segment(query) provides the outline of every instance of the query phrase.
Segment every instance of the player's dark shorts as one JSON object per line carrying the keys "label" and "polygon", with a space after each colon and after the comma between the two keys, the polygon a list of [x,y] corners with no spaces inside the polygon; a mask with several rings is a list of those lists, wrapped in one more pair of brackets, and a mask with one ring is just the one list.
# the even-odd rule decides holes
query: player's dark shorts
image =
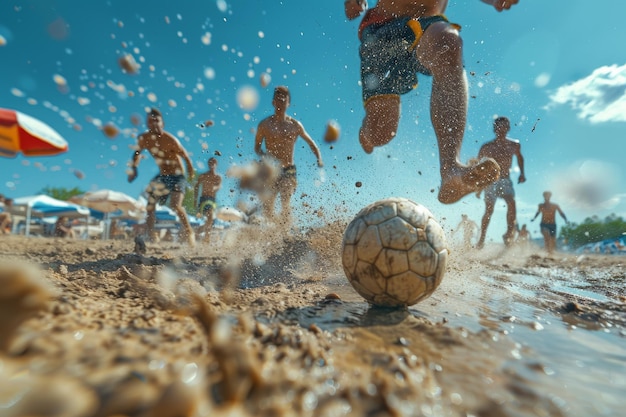
{"label": "player's dark shorts", "polygon": [[164,205],[167,201],[171,192],[177,192],[184,193],[187,186],[187,182],[184,175],[157,175],[151,181],[146,190],[150,198],[149,203]]}
{"label": "player's dark shorts", "polygon": [[551,237],[555,237],[557,233],[557,228],[556,224],[544,223],[540,223],[540,229],[543,234],[543,232],[544,230],[549,231],[548,232]]}
{"label": "player's dark shorts", "polygon": [[502,178],[491,184],[485,188],[485,200],[494,201],[498,198],[514,197],[515,193],[512,182],[510,178]]}
{"label": "player's dark shorts", "polygon": [[206,196],[202,196],[199,200],[198,209],[199,212],[206,216],[210,215],[217,207],[217,204],[214,198]]}
{"label": "player's dark shorts", "polygon": [[423,32],[433,23],[442,21],[449,22],[444,16],[439,15],[414,19],[404,17],[381,23],[372,23],[361,29],[361,43],[359,51],[361,62],[361,78],[363,99],[364,103],[373,96],[390,94],[397,95],[405,94],[418,86],[417,73],[432,75],[419,61],[416,55],[415,48]]}
{"label": "player's dark shorts", "polygon": [[293,189],[297,186],[297,173],[295,165],[291,165],[283,168],[281,174],[277,180],[275,185],[277,192],[284,192],[289,191]]}

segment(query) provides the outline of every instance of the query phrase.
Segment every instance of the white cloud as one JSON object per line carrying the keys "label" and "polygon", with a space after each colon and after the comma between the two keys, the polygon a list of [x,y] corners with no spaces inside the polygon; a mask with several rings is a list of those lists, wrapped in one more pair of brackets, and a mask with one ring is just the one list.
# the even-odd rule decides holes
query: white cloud
{"label": "white cloud", "polygon": [[576,111],[579,118],[587,120],[592,123],[613,122],[626,122],[626,64],[621,66],[614,65],[597,68],[588,76],[566,85],[559,87],[550,97],[550,102],[547,107],[549,109],[559,105],[568,104]]}

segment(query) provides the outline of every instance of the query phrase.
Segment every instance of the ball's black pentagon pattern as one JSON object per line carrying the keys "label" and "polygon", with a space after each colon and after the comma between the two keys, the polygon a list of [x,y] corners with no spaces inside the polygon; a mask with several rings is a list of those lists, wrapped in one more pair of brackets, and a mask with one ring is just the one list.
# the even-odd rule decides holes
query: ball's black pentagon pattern
{"label": "ball's black pentagon pattern", "polygon": [[369,302],[376,305],[394,307],[412,305],[430,296],[440,284],[444,274],[448,251],[444,232],[427,208],[404,198],[389,198],[369,205],[359,212],[348,226],[344,234],[342,260],[345,274],[355,290]]}

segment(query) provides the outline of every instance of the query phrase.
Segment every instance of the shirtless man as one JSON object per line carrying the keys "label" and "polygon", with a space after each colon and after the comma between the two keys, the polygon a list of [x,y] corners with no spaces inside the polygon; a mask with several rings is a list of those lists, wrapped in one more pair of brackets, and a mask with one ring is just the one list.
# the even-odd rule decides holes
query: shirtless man
{"label": "shirtless man", "polygon": [[131,172],[128,176],[129,183],[135,180],[138,174],[137,169],[142,151],[147,150],[153,157],[159,168],[159,174],[153,178],[146,190],[148,194],[147,214],[146,223],[147,231],[151,239],[156,239],[154,228],[156,219],[155,212],[157,203],[163,205],[169,198],[171,208],[176,212],[182,225],[181,238],[186,239],[188,244],[193,246],[195,241],[193,232],[182,204],[187,183],[184,174],[183,161],[186,166],[188,175],[191,181],[195,173],[189,156],[178,140],[168,132],[163,129],[164,125],[162,115],[158,109],[153,108],[147,115],[147,124],[148,130],[138,137],[137,149],[133,154],[131,166]]}
{"label": "shirtless man", "polygon": [[[480,190],[497,179],[499,175],[499,168],[493,159],[483,160],[472,166],[466,166],[460,163],[459,156],[465,129],[468,103],[468,90],[462,55],[462,41],[459,35],[459,26],[448,22],[444,14],[448,0],[378,0],[375,6],[368,10],[366,0],[346,0],[344,4],[347,18],[353,20],[366,10],[359,28],[361,67],[361,77],[365,114],[359,134],[360,144],[366,153],[371,153],[375,147],[382,146],[391,141],[397,132],[400,115],[400,96],[414,89],[417,84],[417,72],[433,76],[431,99],[431,120],[438,140],[441,182],[438,198],[444,204],[454,203],[467,194]],[[520,0],[482,0],[494,6],[497,11],[508,9]]]}
{"label": "shirtless man", "polygon": [[[507,138],[507,134],[510,129],[510,123],[507,117],[498,117],[494,122],[494,131],[496,134],[496,139],[486,143],[481,147],[478,157],[487,157],[492,158],[497,162],[501,169],[499,179],[485,189],[485,203],[486,209],[481,224],[481,232],[477,248],[483,248],[484,242],[488,226],[492,216],[497,198],[503,198],[507,205],[507,230],[503,237],[504,242],[507,246],[511,244],[515,235],[516,229],[516,210],[515,193],[509,173],[512,163],[513,156],[516,156],[520,172],[518,183],[524,183],[526,180],[524,172],[524,162],[519,141]],[[480,192],[476,195],[481,196]]]}
{"label": "shirtless man", "polygon": [[537,214],[530,220],[533,221],[541,214],[542,216],[540,225],[540,229],[544,239],[544,247],[548,253],[553,253],[556,247],[557,226],[556,225],[556,213],[557,211],[567,224],[567,219],[560,207],[556,204],[550,202],[550,200],[552,193],[548,191],[543,192],[544,202],[539,204]]}
{"label": "shirtless man", "polygon": [[460,222],[457,226],[453,233],[454,236],[457,232],[462,229],[463,231],[463,246],[467,249],[472,247],[471,241],[475,233],[478,229],[477,225],[474,221],[469,218],[467,214],[462,214],[462,218]]}
{"label": "shirtless man", "polygon": [[[274,206],[276,197],[280,192],[281,208],[281,214],[287,225],[291,220],[290,200],[297,187],[296,168],[294,164],[294,149],[297,138],[302,137],[308,144],[317,159],[318,166],[323,167],[322,157],[319,149],[315,142],[308,134],[300,122],[287,115],[286,111],[290,104],[290,92],[286,86],[275,87],[272,104],[275,110],[274,114],[261,121],[256,132],[254,151],[260,156],[267,155],[276,160],[281,168],[281,172],[276,182],[270,185],[269,196],[263,199],[263,207],[266,218],[270,219],[274,218]],[[265,141],[265,152],[261,147]]]}
{"label": "shirtless man", "polygon": [[222,184],[222,176],[215,171],[218,164],[217,158],[211,157],[208,161],[209,171],[199,175],[197,182],[194,188],[194,200],[197,204],[198,210],[198,217],[204,216],[205,222],[199,232],[204,232],[204,242],[207,243],[210,241],[210,233],[214,220],[214,213],[217,207],[216,199],[216,195]]}

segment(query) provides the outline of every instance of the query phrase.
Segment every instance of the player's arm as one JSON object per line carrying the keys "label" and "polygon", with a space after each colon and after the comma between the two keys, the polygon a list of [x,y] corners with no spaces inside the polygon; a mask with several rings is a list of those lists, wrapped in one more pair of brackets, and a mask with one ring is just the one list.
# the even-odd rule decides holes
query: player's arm
{"label": "player's arm", "polygon": [[565,222],[567,223],[568,221],[565,215],[561,209],[560,206],[557,205],[556,208],[558,212]]}
{"label": "player's arm", "polygon": [[185,162],[187,173],[188,178],[191,180],[193,179],[195,175],[195,171],[193,165],[193,164],[187,152],[180,142],[177,139],[170,135],[175,142],[177,143],[178,147],[178,154],[183,160]]}
{"label": "player's arm", "polygon": [[128,176],[128,182],[130,183],[134,181],[138,176],[138,172],[137,168],[140,162],[141,158],[140,159],[141,153],[144,149],[143,141],[141,137],[140,137],[137,144],[137,148],[132,155],[131,166],[130,165],[131,172]]}
{"label": "player's arm", "polygon": [[315,155],[317,158],[317,162],[319,167],[323,167],[323,163],[320,151],[317,145],[313,139],[311,138],[302,125],[302,124],[299,123],[300,132],[299,134],[309,145],[312,151]]}
{"label": "player's arm", "polygon": [[257,155],[261,157],[265,155],[265,153],[262,148],[262,146],[265,136],[265,128],[262,122],[258,127],[255,137],[255,141],[254,150]]}
{"label": "player's arm", "polygon": [[345,0],[344,5],[345,12],[346,16],[350,21],[360,16],[361,13],[368,9],[368,5],[366,0]]}
{"label": "player's arm", "polygon": [[523,156],[521,152],[521,145],[517,144],[516,151],[516,156],[518,164],[520,171],[520,175],[518,181],[518,183],[524,183],[526,180],[524,166],[524,160]]}
{"label": "player's arm", "polygon": [[519,2],[519,0],[481,0],[482,2],[493,6],[496,10],[500,12],[501,11],[510,9],[511,7]]}
{"label": "player's arm", "polygon": [[542,211],[542,206],[541,203],[538,207],[538,209],[536,213],[532,219],[531,218],[531,222],[535,220],[539,215]]}

